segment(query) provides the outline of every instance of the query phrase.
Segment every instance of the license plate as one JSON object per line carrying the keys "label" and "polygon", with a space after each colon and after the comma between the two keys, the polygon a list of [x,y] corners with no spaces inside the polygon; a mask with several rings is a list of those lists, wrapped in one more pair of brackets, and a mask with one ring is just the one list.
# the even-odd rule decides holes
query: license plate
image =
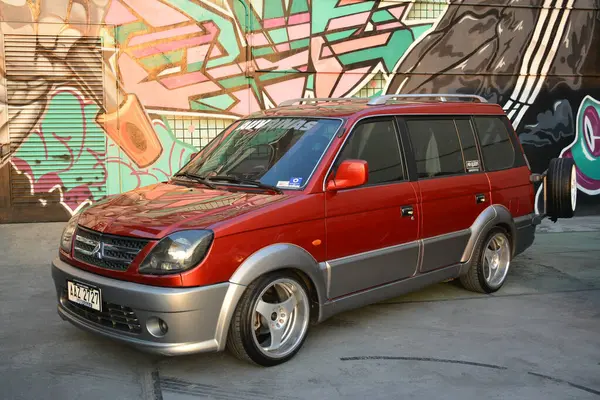
{"label": "license plate", "polygon": [[68,300],[72,302],[77,303],[98,311],[101,311],[101,294],[100,289],[76,282],[71,281],[67,281],[68,287]]}

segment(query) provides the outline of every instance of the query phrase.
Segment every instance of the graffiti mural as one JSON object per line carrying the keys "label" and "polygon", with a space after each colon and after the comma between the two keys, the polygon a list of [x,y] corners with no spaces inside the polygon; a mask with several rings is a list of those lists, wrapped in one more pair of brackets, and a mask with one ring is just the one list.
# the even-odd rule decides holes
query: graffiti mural
{"label": "graffiti mural", "polygon": [[598,157],[597,137],[598,133],[598,99],[600,95],[595,49],[600,43],[600,21],[599,2],[565,0],[551,3],[533,0],[525,1],[516,8],[510,0],[495,1],[492,8],[486,0],[468,1],[456,0],[451,3],[432,30],[406,55],[395,70],[394,77],[386,89],[387,93],[412,93],[451,92],[477,94],[503,106],[516,129],[534,171],[543,173],[552,157],[574,157],[578,171],[578,187],[585,203],[599,203],[597,199],[585,196],[599,194],[600,167],[595,161]]}
{"label": "graffiti mural", "polygon": [[572,143],[561,152],[560,157],[564,157],[573,158],[577,167],[577,181],[579,190],[587,194],[592,195],[600,194],[600,102],[594,98],[586,97],[582,103],[577,114],[577,127],[575,137]]}
{"label": "graffiti mural", "polygon": [[188,0],[144,1],[113,2],[106,19],[116,25],[116,41],[120,50],[117,61],[125,90],[136,93],[146,107],[164,110],[198,111],[238,117],[278,103],[292,96],[338,97],[347,95],[375,69],[389,73],[408,48],[429,28],[432,24],[403,20],[410,4],[406,2],[387,2],[383,1],[349,2],[342,7],[334,1],[311,2],[304,0],[283,2],[262,0],[249,2],[231,1],[226,9],[214,3],[199,3]]}
{"label": "graffiti mural", "polygon": [[[90,131],[99,128],[93,121],[98,111],[97,105],[85,99],[77,90],[65,87],[59,90],[48,93],[49,101],[47,105],[46,115],[51,116],[56,114],[57,104],[67,104],[78,112],[71,115],[71,124],[80,134],[69,137],[61,136],[59,132],[61,122],[49,117],[41,119],[39,126],[35,127],[13,155],[10,161],[16,172],[23,175],[29,180],[32,193],[49,193],[55,191],[59,194],[60,203],[71,213],[76,211],[80,207],[100,198],[95,192],[102,190],[106,180],[105,148],[92,141]],[[88,160],[92,161],[86,165],[92,172],[87,181],[83,182],[83,177],[71,182],[60,177],[77,166],[77,164]],[[49,172],[47,168],[47,163],[52,163],[53,167]],[[46,200],[40,199],[41,204],[45,206]]]}
{"label": "graffiti mural", "polygon": [[457,0],[366,0],[0,0],[0,29],[3,36],[0,99],[0,208],[52,208],[56,219],[64,219],[83,206],[113,194],[164,181],[230,123],[251,112],[269,108],[292,97],[367,97],[388,93],[456,92],[477,94],[502,105],[516,127],[534,171],[542,172],[551,157],[573,157],[577,163],[579,189],[591,199],[600,193],[598,102],[600,98],[594,49],[600,44],[598,4],[590,0],[527,0],[515,5],[513,1]]}

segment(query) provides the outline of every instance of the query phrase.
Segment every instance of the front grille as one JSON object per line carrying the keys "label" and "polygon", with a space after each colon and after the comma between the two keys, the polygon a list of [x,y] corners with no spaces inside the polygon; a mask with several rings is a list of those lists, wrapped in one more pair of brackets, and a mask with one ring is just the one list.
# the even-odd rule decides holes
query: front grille
{"label": "front grille", "polygon": [[126,270],[137,255],[145,246],[148,242],[148,240],[118,236],[104,234],[79,227],[78,227],[75,235],[74,244],[74,258],[88,264],[108,269],[122,271]]}
{"label": "front grille", "polygon": [[66,290],[63,290],[61,304],[70,311],[90,321],[103,326],[130,333],[138,334],[141,333],[141,326],[138,318],[136,314],[131,308],[111,303],[102,302],[102,312],[95,310],[73,302],[69,301]]}

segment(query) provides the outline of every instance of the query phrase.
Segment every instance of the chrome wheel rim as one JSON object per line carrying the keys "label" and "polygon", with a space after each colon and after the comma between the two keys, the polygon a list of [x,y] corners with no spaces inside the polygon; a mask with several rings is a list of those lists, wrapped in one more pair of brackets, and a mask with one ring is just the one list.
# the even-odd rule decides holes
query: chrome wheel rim
{"label": "chrome wheel rim", "polygon": [[572,211],[575,211],[577,198],[577,180],[576,167],[574,166],[572,167],[571,176],[571,203]]}
{"label": "chrome wheel rim", "polygon": [[301,343],[307,331],[309,322],[309,306],[308,295],[302,286],[292,279],[282,278],[271,283],[260,293],[253,309],[252,322],[253,340],[263,354],[272,358],[282,358],[294,351]]}
{"label": "chrome wheel rim", "polygon": [[510,264],[510,245],[507,237],[501,233],[497,233],[491,237],[486,246],[484,251],[483,264],[483,273],[486,283],[492,288],[498,288],[503,282],[508,272]]}

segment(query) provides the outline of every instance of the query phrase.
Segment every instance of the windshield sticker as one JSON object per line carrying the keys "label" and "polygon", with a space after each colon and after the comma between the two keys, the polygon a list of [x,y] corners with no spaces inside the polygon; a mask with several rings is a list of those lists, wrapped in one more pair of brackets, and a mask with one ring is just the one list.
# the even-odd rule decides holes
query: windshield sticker
{"label": "windshield sticker", "polygon": [[299,177],[294,177],[287,181],[278,181],[276,186],[282,188],[297,188],[301,187],[302,182],[303,178]]}
{"label": "windshield sticker", "polygon": [[476,172],[480,171],[479,162],[479,160],[467,160],[466,163],[467,171],[470,172]]}
{"label": "windshield sticker", "polygon": [[300,177],[293,177],[295,178],[291,178],[289,182],[289,187],[300,187],[302,182],[302,178]]}
{"label": "windshield sticker", "polygon": [[303,119],[294,119],[284,118],[282,119],[275,119],[253,120],[247,121],[241,124],[238,129],[241,130],[250,130],[254,131],[264,129],[292,129],[304,131],[308,130],[314,127],[319,121],[307,121]]}

